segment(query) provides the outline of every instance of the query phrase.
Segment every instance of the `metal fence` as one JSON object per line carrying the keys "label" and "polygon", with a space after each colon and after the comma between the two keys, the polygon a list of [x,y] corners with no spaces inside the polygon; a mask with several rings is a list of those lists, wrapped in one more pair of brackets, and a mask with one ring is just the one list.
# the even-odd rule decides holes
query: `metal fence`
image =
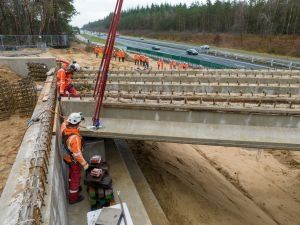
{"label": "metal fence", "polygon": [[205,61],[198,59],[194,59],[189,57],[183,56],[179,56],[161,52],[154,51],[146,49],[137,48],[131,47],[127,47],[127,50],[133,52],[141,53],[146,54],[153,58],[161,58],[165,60],[165,61],[174,60],[180,62],[184,62],[188,63],[193,67],[197,67],[201,66],[209,68],[220,69],[231,69],[232,67],[227,66],[207,61]]}
{"label": "metal fence", "polygon": [[68,35],[0,35],[0,50],[17,50],[21,48],[44,48],[48,47],[63,48],[69,47],[69,39]]}

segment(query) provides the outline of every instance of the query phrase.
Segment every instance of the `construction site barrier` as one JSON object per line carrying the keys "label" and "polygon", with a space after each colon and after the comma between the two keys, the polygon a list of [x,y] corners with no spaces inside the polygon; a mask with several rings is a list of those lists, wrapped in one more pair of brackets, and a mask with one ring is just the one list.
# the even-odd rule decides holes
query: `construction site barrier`
{"label": "construction site barrier", "polygon": [[16,50],[24,48],[38,48],[43,49],[49,47],[61,48],[65,48],[69,47],[69,39],[68,35],[0,35],[0,49],[1,51],[10,50]]}

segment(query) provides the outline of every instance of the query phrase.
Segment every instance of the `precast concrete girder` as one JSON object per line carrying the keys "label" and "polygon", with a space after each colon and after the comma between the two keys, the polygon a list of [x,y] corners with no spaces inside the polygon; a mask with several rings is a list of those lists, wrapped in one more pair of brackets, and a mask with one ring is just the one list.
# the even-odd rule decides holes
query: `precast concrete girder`
{"label": "precast concrete girder", "polygon": [[165,84],[157,83],[150,84],[120,83],[108,83],[106,90],[109,91],[115,91],[136,92],[142,91],[143,92],[164,92],[170,93],[174,92],[181,93],[189,93],[187,92],[194,93],[192,92],[201,93],[242,93],[240,94],[247,93],[259,93],[269,95],[279,95],[283,94],[300,95],[300,90],[299,85],[272,86],[260,85],[236,85],[228,84],[230,85],[222,84],[208,84],[202,83],[201,85],[189,84],[169,84],[163,83]]}
{"label": "precast concrete girder", "polygon": [[[228,84],[226,83],[241,84],[275,84],[279,86],[286,84],[300,84],[300,77],[272,77],[274,78],[268,77],[230,77],[228,76],[212,77],[208,75],[202,76],[174,76],[170,75],[164,76],[150,76],[142,75],[144,76],[136,75],[124,76],[110,75],[108,81],[111,83],[119,82],[140,83],[155,83],[159,82],[166,83],[208,83],[221,83]],[[73,79],[78,82],[84,82],[85,80],[92,81],[95,79],[95,76],[77,76]]]}
{"label": "precast concrete girder", "polygon": [[70,99],[63,98],[61,103],[64,115],[77,111],[83,112],[87,118],[82,127],[82,133],[87,136],[98,137],[124,138],[129,139],[161,141],[183,143],[245,147],[254,148],[285,149],[298,150],[300,146],[299,132],[300,126],[300,115],[274,114],[266,111],[266,114],[253,111],[244,112],[243,110],[228,111],[220,109],[214,111],[210,108],[182,107],[177,106],[172,108],[164,105],[147,105],[111,103],[105,103],[102,110],[101,119],[104,127],[96,131],[86,128],[92,124],[91,118],[94,107],[94,103],[93,99]]}

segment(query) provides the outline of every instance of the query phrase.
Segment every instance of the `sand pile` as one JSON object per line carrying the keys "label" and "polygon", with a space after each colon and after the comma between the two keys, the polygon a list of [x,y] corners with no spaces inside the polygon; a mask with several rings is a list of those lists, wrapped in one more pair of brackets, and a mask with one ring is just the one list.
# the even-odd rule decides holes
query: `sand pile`
{"label": "sand pile", "polygon": [[[202,146],[185,145],[165,143],[143,142],[130,142],[131,147],[149,183],[167,216],[171,224],[182,225],[188,224],[195,225],[221,225],[260,224],[264,225],[269,224],[290,224],[299,225],[298,213],[300,209],[300,183],[299,179],[300,169],[293,160],[289,159],[292,163],[292,167],[280,156],[273,157],[275,153],[255,151],[249,151],[238,148],[233,148]],[[297,156],[289,156],[296,160]]]}

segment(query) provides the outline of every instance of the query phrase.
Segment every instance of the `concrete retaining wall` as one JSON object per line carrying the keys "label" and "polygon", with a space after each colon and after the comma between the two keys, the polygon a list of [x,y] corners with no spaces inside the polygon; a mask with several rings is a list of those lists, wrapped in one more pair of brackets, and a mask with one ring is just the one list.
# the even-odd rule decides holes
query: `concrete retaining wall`
{"label": "concrete retaining wall", "polygon": [[[68,205],[67,200],[67,194],[68,168],[63,162],[63,151],[61,138],[60,125],[60,120],[57,116],[55,122],[56,124],[56,134],[57,135],[53,136],[51,150],[49,170],[47,193],[49,193],[46,198],[46,205],[43,209],[44,216],[43,221],[45,225],[69,225],[69,220],[67,209]],[[60,115],[59,107],[57,107],[58,112]]]}
{"label": "concrete retaining wall", "polygon": [[46,205],[43,209],[44,215],[43,224],[48,225],[69,225],[68,217],[67,212],[67,201],[66,194],[65,190],[66,190],[65,184],[66,179],[65,177],[67,170],[66,166],[62,163],[61,154],[61,149],[59,146],[58,138],[53,137],[52,141],[55,143],[52,146],[51,156],[49,168],[49,181],[47,189]]}
{"label": "concrete retaining wall", "polygon": [[18,74],[22,76],[27,76],[28,72],[29,72],[27,68],[27,63],[43,63],[47,65],[49,69],[53,67],[55,67],[56,64],[55,59],[56,61],[55,57],[0,57],[0,65],[6,65]]}

